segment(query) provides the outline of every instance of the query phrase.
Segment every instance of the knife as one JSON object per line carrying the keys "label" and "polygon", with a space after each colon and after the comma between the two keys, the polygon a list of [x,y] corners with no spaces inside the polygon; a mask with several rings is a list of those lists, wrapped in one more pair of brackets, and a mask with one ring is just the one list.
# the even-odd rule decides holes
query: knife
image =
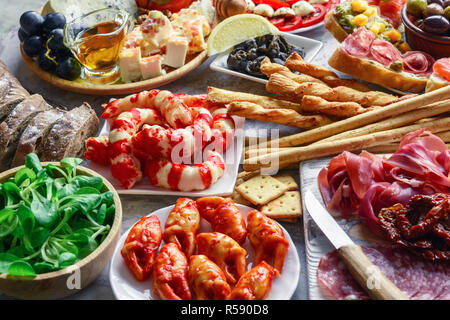
{"label": "knife", "polygon": [[314,221],[337,250],[340,256],[346,265],[348,269],[356,281],[361,285],[371,298],[378,300],[408,300],[408,297],[391,282],[381,271],[378,267],[374,265],[364,253],[361,247],[355,244],[343,230],[329,213],[315,197],[310,190],[306,190],[305,197],[305,205],[308,212]]}

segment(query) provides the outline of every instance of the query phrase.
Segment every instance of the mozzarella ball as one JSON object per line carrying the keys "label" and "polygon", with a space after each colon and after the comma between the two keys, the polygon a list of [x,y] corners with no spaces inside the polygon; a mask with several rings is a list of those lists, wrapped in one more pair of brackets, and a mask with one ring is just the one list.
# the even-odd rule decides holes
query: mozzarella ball
{"label": "mozzarella ball", "polygon": [[266,4],[259,4],[261,5],[257,5],[254,10],[254,13],[260,15],[267,17],[271,17],[274,15],[274,11],[272,7]]}
{"label": "mozzarella ball", "polygon": [[300,1],[292,5],[292,10],[293,9],[296,15],[305,16],[307,16],[315,11],[314,7],[309,3],[306,1]]}

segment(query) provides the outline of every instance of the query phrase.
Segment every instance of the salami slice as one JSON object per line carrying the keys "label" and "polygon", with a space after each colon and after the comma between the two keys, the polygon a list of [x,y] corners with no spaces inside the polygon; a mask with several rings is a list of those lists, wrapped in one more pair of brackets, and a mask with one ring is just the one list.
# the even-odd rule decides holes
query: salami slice
{"label": "salami slice", "polygon": [[402,59],[402,56],[398,49],[391,43],[381,39],[377,39],[373,41],[370,50],[370,57],[376,61],[384,65],[384,66],[388,66],[392,63]]}
{"label": "salami slice", "polygon": [[[411,299],[418,300],[445,300],[450,298],[450,265],[448,262],[442,263],[437,263],[424,260],[400,248],[393,246],[387,246],[378,245],[363,247],[363,251],[374,264],[379,267],[382,273],[388,278]],[[321,260],[317,272],[318,282],[333,295],[336,299],[343,300],[366,300],[370,298],[361,287],[353,278],[347,269],[336,250],[325,255]]]}
{"label": "salami slice", "polygon": [[374,33],[370,31],[363,27],[357,29],[354,33],[348,36],[345,40],[342,45],[342,49],[348,54],[356,57],[363,58],[368,56],[370,52],[370,48],[375,38]]}
{"label": "salami slice", "polygon": [[416,74],[427,76],[431,74],[433,69],[433,65],[435,61],[433,57],[426,53],[418,51],[409,51],[404,54],[402,58],[404,63],[405,71]]}

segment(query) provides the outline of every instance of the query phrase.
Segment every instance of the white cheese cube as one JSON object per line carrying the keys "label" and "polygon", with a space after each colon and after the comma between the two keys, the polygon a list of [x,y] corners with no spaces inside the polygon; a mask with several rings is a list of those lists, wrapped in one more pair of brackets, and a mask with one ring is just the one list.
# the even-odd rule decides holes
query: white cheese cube
{"label": "white cheese cube", "polygon": [[186,55],[188,51],[189,42],[186,37],[180,37],[172,37],[168,40],[166,50],[166,55],[164,59],[164,64],[174,68],[179,68],[185,64]]}
{"label": "white cheese cube", "polygon": [[162,61],[162,56],[160,55],[154,55],[147,57],[141,58],[140,65],[141,69],[142,77],[144,80],[156,77],[162,75],[162,67],[161,69]]}
{"label": "white cheese cube", "polygon": [[123,48],[119,55],[119,62],[120,72],[122,79],[125,83],[129,83],[135,81],[139,81],[141,78],[141,72],[140,61],[141,57],[140,48],[138,47],[136,48]]}

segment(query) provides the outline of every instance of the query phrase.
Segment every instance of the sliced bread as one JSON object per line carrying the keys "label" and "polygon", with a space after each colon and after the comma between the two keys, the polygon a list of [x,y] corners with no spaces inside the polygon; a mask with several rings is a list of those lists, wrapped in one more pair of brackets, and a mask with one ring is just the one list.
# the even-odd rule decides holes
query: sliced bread
{"label": "sliced bread", "polygon": [[58,161],[66,157],[81,157],[84,150],[84,143],[87,138],[93,136],[97,133],[99,126],[99,120],[94,110],[86,102],[79,107],[72,110],[66,113],[55,122],[45,140],[43,144],[40,160],[43,161]]}
{"label": "sliced bread", "polygon": [[36,94],[31,96],[30,96],[19,103],[10,113],[0,125],[0,170],[3,171],[10,168],[11,163],[16,151],[17,145],[22,133],[32,119],[39,113],[50,109],[51,108],[41,96]]}
{"label": "sliced bread", "polygon": [[30,153],[36,153],[39,157],[42,152],[43,144],[52,127],[58,119],[62,117],[67,112],[60,109],[51,109],[40,113],[33,118],[23,132],[18,143],[16,152],[11,164],[12,167],[16,167],[24,164],[25,162],[26,155]]}
{"label": "sliced bread", "polygon": [[4,64],[0,60],[0,121],[3,121],[6,117],[16,106],[16,105],[29,96],[29,93],[23,88],[19,82],[9,71]]}

